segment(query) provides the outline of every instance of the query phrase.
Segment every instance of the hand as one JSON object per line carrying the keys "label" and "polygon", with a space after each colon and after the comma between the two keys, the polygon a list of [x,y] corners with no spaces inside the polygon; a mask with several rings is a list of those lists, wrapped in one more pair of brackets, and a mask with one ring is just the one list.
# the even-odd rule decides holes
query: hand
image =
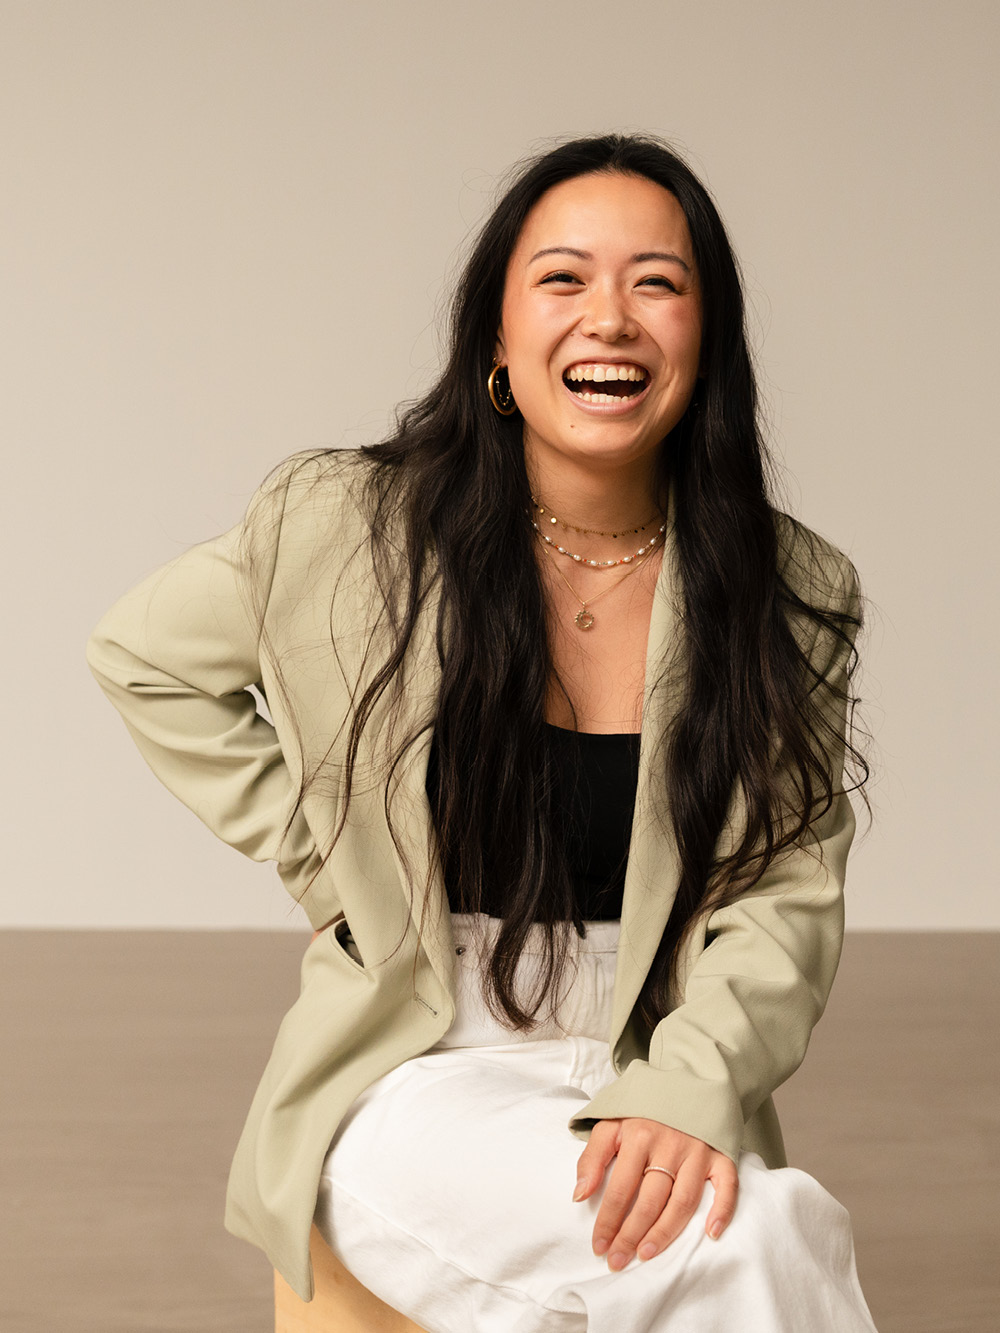
{"label": "hand", "polygon": [[[713,1182],[715,1197],[706,1222],[706,1233],[716,1240],[732,1219],[737,1201],[738,1171],[731,1159],[701,1140],[653,1120],[633,1117],[597,1121],[578,1163],[576,1202],[590,1197],[603,1180],[608,1163],[617,1156],[592,1233],[594,1253],[600,1256],[607,1253],[611,1270],[622,1270],[637,1253],[641,1261],[654,1257],[676,1239],[699,1206],[706,1179]],[[667,1167],[676,1175],[676,1181],[662,1171],[643,1172],[648,1165]]]}

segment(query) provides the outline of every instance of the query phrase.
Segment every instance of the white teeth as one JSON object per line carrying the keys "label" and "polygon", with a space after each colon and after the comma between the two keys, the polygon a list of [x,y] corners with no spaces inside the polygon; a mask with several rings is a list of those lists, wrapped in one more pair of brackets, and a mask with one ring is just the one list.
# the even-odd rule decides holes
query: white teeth
{"label": "white teeth", "polygon": [[597,363],[573,366],[566,373],[566,378],[573,382],[588,381],[602,382],[609,381],[625,381],[640,382],[646,380],[646,372],[638,366]]}
{"label": "white teeth", "polygon": [[582,401],[594,403],[620,403],[628,399],[621,396],[603,393],[595,393],[583,392],[576,395]]}

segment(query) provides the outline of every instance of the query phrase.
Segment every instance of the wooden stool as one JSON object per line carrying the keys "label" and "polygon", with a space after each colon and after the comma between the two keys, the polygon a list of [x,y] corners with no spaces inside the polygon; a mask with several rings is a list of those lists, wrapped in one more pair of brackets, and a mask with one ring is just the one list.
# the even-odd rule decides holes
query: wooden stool
{"label": "wooden stool", "polygon": [[275,1333],[427,1333],[421,1327],[384,1303],[365,1287],[346,1269],[332,1252],[314,1224],[310,1236],[310,1252],[314,1271],[315,1291],[312,1302],[303,1302],[276,1270],[275,1275]]}

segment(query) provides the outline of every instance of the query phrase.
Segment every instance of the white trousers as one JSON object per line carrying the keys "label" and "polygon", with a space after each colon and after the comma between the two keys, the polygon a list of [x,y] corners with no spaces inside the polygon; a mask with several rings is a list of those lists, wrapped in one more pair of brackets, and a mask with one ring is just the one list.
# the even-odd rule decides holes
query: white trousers
{"label": "white trousers", "polygon": [[[591,1237],[603,1189],[583,1203],[573,1203],[577,1160],[585,1145],[566,1126],[575,1111],[615,1078],[607,1040],[619,923],[589,922],[585,941],[574,935],[568,980],[543,1025],[528,1035],[497,1025],[482,1000],[480,958],[498,924],[483,916],[455,916],[458,1007],[455,1024],[437,1046],[392,1071],[365,1091],[348,1110],[325,1160],[314,1219],[335,1254],[371,1291],[433,1333],[765,1333],[874,1333],[874,1325],[858,1282],[849,1214],[814,1178],[795,1168],[769,1170],[756,1153],[740,1154],[738,1203],[733,1220],[717,1242],[704,1233],[714,1189],[707,1181],[699,1207],[680,1236],[658,1256],[613,1273],[591,1250]],[[538,977],[542,929],[535,926],[516,978],[519,989]]]}

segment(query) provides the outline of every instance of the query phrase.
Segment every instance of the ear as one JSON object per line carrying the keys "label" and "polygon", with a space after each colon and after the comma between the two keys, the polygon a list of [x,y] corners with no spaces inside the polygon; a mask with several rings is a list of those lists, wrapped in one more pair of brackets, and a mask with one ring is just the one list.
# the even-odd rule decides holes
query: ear
{"label": "ear", "polygon": [[494,353],[495,361],[499,364],[504,364],[505,350],[503,341],[502,328],[498,330]]}

